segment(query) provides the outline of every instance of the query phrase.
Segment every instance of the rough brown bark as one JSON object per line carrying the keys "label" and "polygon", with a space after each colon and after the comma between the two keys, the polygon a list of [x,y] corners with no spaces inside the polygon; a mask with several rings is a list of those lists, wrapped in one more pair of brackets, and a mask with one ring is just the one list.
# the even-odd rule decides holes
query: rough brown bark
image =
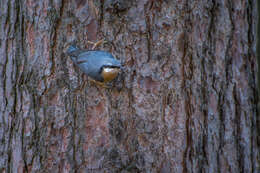
{"label": "rough brown bark", "polygon": [[[137,1],[117,0],[76,0],[72,1],[62,0],[1,0],[0,13],[0,154],[0,172],[235,172],[259,172],[259,120],[257,106],[259,100],[256,82],[257,67],[256,60],[256,27],[257,15],[256,0],[249,1],[225,0],[172,1],[168,0],[141,0]],[[123,80],[117,81],[113,89],[104,89],[88,83],[84,89],[79,88],[87,79],[64,54],[64,44],[74,41],[82,48],[89,48],[87,40],[96,41],[104,37],[109,43],[100,47],[100,49],[109,51],[124,63],[126,67]]]}

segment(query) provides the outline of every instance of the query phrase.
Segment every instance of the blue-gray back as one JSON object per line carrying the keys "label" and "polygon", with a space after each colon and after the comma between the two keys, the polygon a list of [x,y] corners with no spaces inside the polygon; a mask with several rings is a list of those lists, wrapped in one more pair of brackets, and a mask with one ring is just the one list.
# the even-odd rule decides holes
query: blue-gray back
{"label": "blue-gray back", "polygon": [[121,62],[116,59],[108,52],[102,51],[82,51],[78,56],[76,62],[77,60],[77,65],[79,66],[81,70],[91,77],[96,80],[102,81],[103,80],[100,74],[101,70],[102,67],[105,66],[117,67],[121,67]]}

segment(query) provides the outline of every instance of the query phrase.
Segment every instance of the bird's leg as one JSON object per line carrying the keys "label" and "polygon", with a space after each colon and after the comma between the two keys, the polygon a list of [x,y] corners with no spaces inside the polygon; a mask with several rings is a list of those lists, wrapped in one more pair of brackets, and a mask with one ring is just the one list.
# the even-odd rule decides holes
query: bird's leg
{"label": "bird's leg", "polygon": [[93,50],[97,47],[102,44],[106,43],[108,42],[104,40],[106,39],[101,39],[103,40],[100,40],[96,42],[87,41],[88,43],[93,45],[92,49],[90,50]]}

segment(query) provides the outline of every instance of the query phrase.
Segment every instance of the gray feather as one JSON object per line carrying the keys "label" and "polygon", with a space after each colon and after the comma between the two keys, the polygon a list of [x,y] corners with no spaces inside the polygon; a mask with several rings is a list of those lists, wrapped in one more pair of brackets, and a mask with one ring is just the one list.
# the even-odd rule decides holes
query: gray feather
{"label": "gray feather", "polygon": [[95,80],[103,82],[103,79],[101,75],[101,71],[103,67],[114,67],[121,68],[121,64],[120,61],[114,58],[113,55],[108,52],[102,51],[88,51],[80,50],[73,46],[68,48],[67,52],[70,56],[73,62],[86,74]]}

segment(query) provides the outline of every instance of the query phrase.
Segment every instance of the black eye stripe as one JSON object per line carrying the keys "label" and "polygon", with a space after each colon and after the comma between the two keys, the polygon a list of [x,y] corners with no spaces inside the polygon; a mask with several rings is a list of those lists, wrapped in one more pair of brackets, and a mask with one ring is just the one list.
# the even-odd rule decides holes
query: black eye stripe
{"label": "black eye stripe", "polygon": [[104,69],[102,68],[121,68],[119,66],[109,65],[104,65],[100,68]]}
{"label": "black eye stripe", "polygon": [[103,65],[100,69],[99,73],[101,74],[104,68],[119,68],[121,67],[110,65]]}

